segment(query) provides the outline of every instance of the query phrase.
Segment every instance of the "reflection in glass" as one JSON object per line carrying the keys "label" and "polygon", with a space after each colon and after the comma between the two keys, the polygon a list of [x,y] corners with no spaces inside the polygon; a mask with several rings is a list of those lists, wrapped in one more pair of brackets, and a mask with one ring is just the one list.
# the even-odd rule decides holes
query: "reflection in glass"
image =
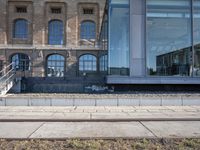
{"label": "reflection in glass", "polygon": [[194,67],[194,76],[200,76],[200,0],[194,0],[193,3],[194,4],[193,7],[194,16],[193,14],[194,19],[193,17],[194,21],[194,48],[195,52],[194,59],[195,62]]}
{"label": "reflection in glass", "polygon": [[55,55],[50,55],[47,59],[47,76],[50,77],[64,77],[65,59],[62,55],[54,54]]}
{"label": "reflection in glass", "polygon": [[28,65],[30,65],[30,61],[28,56],[25,54],[20,53],[13,55],[11,58],[12,65],[12,69],[15,69],[17,71],[25,71],[30,70],[30,66]]}
{"label": "reflection in glass", "polygon": [[147,67],[149,75],[170,76],[190,76],[192,71],[192,62],[191,33],[191,15],[190,0],[177,0],[179,1],[171,0],[147,0]]}
{"label": "reflection in glass", "polygon": [[107,64],[108,60],[108,56],[106,55],[104,55],[100,57],[100,71],[107,71],[107,67],[108,65]]}
{"label": "reflection in glass", "polygon": [[130,17],[129,10],[129,0],[110,0],[109,3],[109,65],[109,74],[114,75],[129,75],[129,31],[130,33],[129,26],[129,15]]}
{"label": "reflection in glass", "polygon": [[96,71],[97,69],[97,60],[95,56],[94,55],[86,54],[87,55],[82,55],[79,59],[79,71]]}

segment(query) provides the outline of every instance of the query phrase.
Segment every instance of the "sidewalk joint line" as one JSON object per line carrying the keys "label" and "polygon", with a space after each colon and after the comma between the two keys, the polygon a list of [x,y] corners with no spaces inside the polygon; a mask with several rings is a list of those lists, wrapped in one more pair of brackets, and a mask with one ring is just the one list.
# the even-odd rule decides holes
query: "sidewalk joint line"
{"label": "sidewalk joint line", "polygon": [[158,136],[146,126],[141,122],[143,121],[139,121],[139,123],[151,133],[157,138],[158,138]]}
{"label": "sidewalk joint line", "polygon": [[39,127],[34,130],[27,138],[30,139],[31,136],[38,130],[46,123],[44,122],[40,125],[39,126]]}

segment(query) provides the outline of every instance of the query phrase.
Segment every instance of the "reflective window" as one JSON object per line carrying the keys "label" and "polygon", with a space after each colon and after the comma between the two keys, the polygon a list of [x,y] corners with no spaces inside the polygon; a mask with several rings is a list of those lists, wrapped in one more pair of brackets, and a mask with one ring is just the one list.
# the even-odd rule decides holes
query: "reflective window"
{"label": "reflective window", "polygon": [[194,69],[194,76],[200,76],[200,0],[194,0],[193,3],[194,4],[193,7],[194,16],[193,14],[194,20],[194,43],[195,57],[194,55],[195,59],[194,57],[195,62]]}
{"label": "reflective window", "polygon": [[48,29],[48,44],[53,45],[63,45],[64,43],[63,44],[64,35],[63,22],[59,20],[53,20],[49,22]]}
{"label": "reflective window", "polygon": [[190,0],[180,0],[176,1],[174,0],[147,0],[147,60],[147,67],[149,75],[170,76],[190,76],[192,73],[192,51],[191,44],[192,46],[191,37],[192,34],[191,29],[191,5]]}
{"label": "reflective window", "polygon": [[107,71],[108,63],[108,56],[106,55],[104,55],[100,57],[100,71]]}
{"label": "reflective window", "polygon": [[13,55],[11,58],[11,62],[13,63],[12,66],[13,69],[16,69],[16,71],[25,71],[30,70],[30,62],[29,57],[25,54],[18,53],[18,54]]}
{"label": "reflective window", "polygon": [[97,60],[95,56],[94,55],[86,54],[87,55],[82,55],[79,59],[79,71],[96,71],[97,69]]}
{"label": "reflective window", "polygon": [[14,26],[13,30],[14,28],[13,34],[13,38],[17,38],[24,39],[28,38],[28,21],[24,19],[18,19],[14,21]]}
{"label": "reflective window", "polygon": [[89,39],[87,40],[92,39],[96,39],[96,24],[94,22],[90,21],[84,21],[81,23],[80,34],[80,38],[83,39]]}
{"label": "reflective window", "polygon": [[130,19],[129,6],[129,0],[110,0],[109,3],[109,65],[109,74],[114,75],[129,75],[129,56],[130,58],[129,51],[129,40],[130,34],[129,36],[130,31],[129,24]]}
{"label": "reflective window", "polygon": [[65,59],[62,55],[54,54],[52,55],[50,55],[47,59],[47,76],[50,77],[64,77],[65,60]]}

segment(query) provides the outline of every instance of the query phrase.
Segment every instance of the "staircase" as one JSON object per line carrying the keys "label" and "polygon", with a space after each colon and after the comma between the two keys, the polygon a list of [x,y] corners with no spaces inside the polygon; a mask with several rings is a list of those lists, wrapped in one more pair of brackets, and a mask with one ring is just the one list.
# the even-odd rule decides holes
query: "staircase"
{"label": "staircase", "polygon": [[16,69],[12,68],[12,63],[10,64],[4,68],[4,69],[0,71],[0,96],[2,96],[6,94],[13,86],[15,82],[15,70]]}

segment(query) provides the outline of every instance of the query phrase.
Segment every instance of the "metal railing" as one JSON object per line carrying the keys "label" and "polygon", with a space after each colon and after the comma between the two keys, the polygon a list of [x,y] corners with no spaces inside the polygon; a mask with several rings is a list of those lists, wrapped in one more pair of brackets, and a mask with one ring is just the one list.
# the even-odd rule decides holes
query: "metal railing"
{"label": "metal railing", "polygon": [[0,95],[3,95],[7,93],[12,87],[14,83],[15,77],[15,72],[16,74],[15,68],[12,67],[13,64],[12,63],[10,64],[4,68],[4,69],[0,71]]}

